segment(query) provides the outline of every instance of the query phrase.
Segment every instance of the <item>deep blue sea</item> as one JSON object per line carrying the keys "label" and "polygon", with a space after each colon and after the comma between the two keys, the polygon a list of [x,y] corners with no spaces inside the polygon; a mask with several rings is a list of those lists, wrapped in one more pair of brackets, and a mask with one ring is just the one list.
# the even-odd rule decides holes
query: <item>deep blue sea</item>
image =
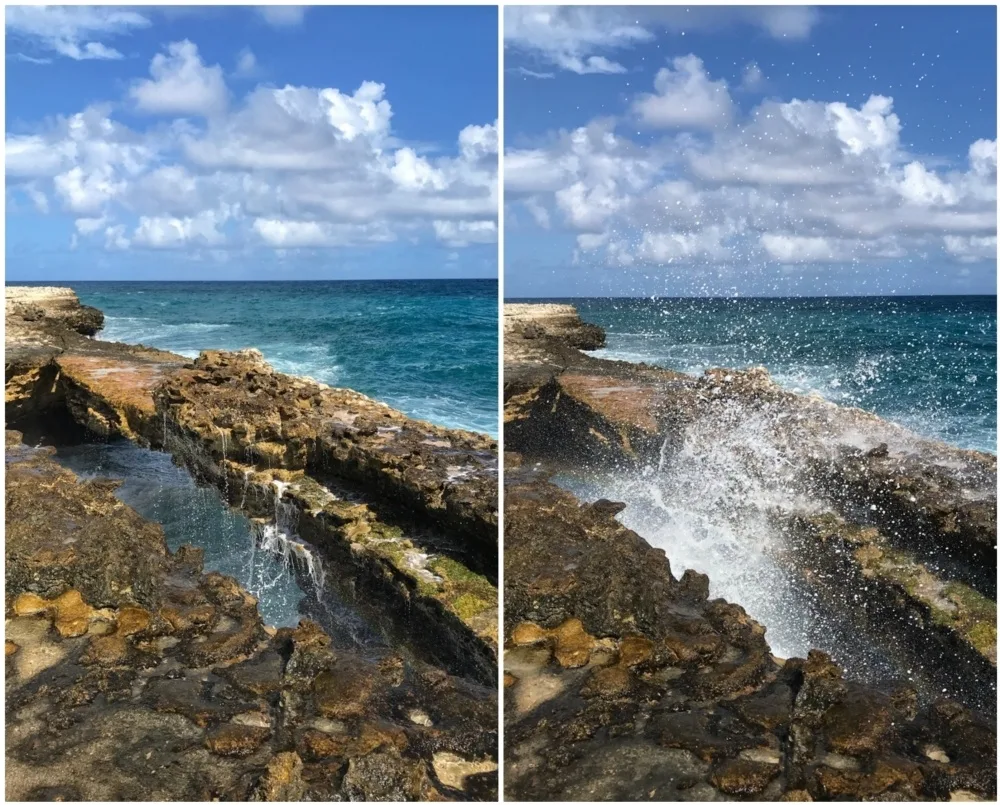
{"label": "deep blue sea", "polygon": [[76,291],[82,302],[102,309],[107,319],[100,338],[161,348],[194,358],[200,350],[258,348],[276,369],[289,374],[309,376],[333,386],[348,387],[385,402],[411,416],[447,426],[498,434],[498,323],[497,282],[493,280],[434,280],[428,281],[229,282],[66,282]]}
{"label": "deep blue sea", "polygon": [[717,366],[736,368],[762,364],[783,387],[803,393],[817,392],[828,400],[869,410],[922,434],[963,447],[996,452],[997,376],[997,296],[942,296],[934,297],[892,297],[741,299],[558,299],[575,305],[583,318],[606,328],[608,346],[595,355],[658,365],[692,374]]}

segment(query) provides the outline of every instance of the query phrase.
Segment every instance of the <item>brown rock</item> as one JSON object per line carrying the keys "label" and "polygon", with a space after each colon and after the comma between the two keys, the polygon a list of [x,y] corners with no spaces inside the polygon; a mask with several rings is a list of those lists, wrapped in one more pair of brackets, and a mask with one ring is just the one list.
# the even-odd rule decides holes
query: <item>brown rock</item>
{"label": "brown rock", "polygon": [[119,610],[117,620],[117,633],[124,636],[129,636],[141,633],[146,630],[150,623],[152,618],[151,614],[147,610],[137,607],[124,607]]}
{"label": "brown rock", "polygon": [[516,646],[532,645],[544,641],[548,639],[548,632],[536,624],[531,622],[524,622],[517,625],[514,629],[511,636],[511,642]]}
{"label": "brown rock", "polygon": [[82,658],[82,662],[108,666],[126,665],[130,652],[130,646],[122,635],[113,634],[106,636],[92,638]]}
{"label": "brown rock", "polygon": [[27,616],[46,613],[48,611],[50,604],[39,596],[33,593],[22,593],[16,597],[13,607],[15,615],[20,616]]}
{"label": "brown rock", "polygon": [[306,790],[306,786],[302,778],[303,763],[300,757],[294,752],[282,752],[272,757],[254,795],[254,801],[260,801],[285,802],[302,800]]}
{"label": "brown rock", "polygon": [[620,696],[628,692],[632,684],[632,678],[627,668],[621,665],[597,668],[592,674],[584,689],[584,693],[591,696],[598,696],[609,698]]}
{"label": "brown rock", "polygon": [[711,781],[718,788],[725,793],[734,795],[749,796],[758,794],[764,790],[771,781],[778,775],[780,768],[778,764],[763,763],[741,759],[727,761],[712,774]]}
{"label": "brown rock", "polygon": [[205,747],[215,754],[227,757],[245,757],[254,753],[266,742],[271,733],[268,728],[229,723],[217,728],[210,733],[205,740]]}
{"label": "brown rock", "polygon": [[634,635],[629,635],[622,639],[619,649],[619,662],[626,667],[633,667],[649,660],[652,655],[653,649],[653,643],[645,637]]}
{"label": "brown rock", "polygon": [[86,633],[91,619],[95,613],[94,609],[86,604],[78,590],[69,590],[56,598],[51,603],[55,611],[55,626],[60,635],[64,637],[77,637]]}
{"label": "brown rock", "polygon": [[556,641],[554,654],[556,659],[563,668],[574,668],[586,665],[589,660],[590,653],[595,644],[594,638],[585,631],[582,622],[578,619],[572,617],[554,629],[552,633]]}
{"label": "brown rock", "polygon": [[357,717],[365,714],[368,704],[374,693],[375,683],[375,676],[359,667],[338,664],[332,670],[321,672],[314,681],[314,695],[317,707],[324,716],[336,719]]}

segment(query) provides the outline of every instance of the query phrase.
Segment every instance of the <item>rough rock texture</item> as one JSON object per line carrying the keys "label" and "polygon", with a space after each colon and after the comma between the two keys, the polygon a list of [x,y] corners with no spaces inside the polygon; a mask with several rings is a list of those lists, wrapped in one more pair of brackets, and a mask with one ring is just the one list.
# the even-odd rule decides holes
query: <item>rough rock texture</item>
{"label": "rough rock texture", "polygon": [[9,321],[20,321],[37,322],[46,319],[60,322],[71,329],[86,336],[93,336],[103,327],[104,319],[103,313],[98,309],[80,304],[74,292],[69,288],[45,287],[8,286],[6,290],[6,315]]}
{"label": "rough rock texture", "polygon": [[175,372],[156,392],[157,420],[164,422],[165,445],[198,475],[210,481],[259,518],[274,518],[276,505],[292,506],[298,534],[343,565],[353,566],[360,582],[398,613],[397,623],[445,666],[490,683],[496,679],[497,622],[496,569],[496,444],[487,437],[417,422],[361,394],[275,373],[255,351],[236,353],[204,353],[191,367]]}
{"label": "rough rock texture", "polygon": [[351,579],[345,592],[379,600],[384,625],[430,660],[490,684],[497,677],[497,442],[483,435],[442,428],[414,420],[362,394],[275,372],[255,350],[236,353],[207,352],[193,363],[171,353],[84,338],[55,319],[21,322],[7,332],[7,422],[50,431],[61,417],[103,436],[120,436],[166,450],[258,520],[275,522],[279,514]]}
{"label": "rough rock texture", "polygon": [[[6,799],[143,800],[418,799],[491,798],[496,787],[496,692],[388,653],[376,662],[330,648],[330,638],[311,621],[271,634],[261,623],[255,601],[230,578],[202,571],[200,551],[189,547],[169,556],[160,529],[145,522],[114,497],[110,484],[80,481],[53,463],[47,450],[25,448],[8,432],[7,477],[7,523],[29,518],[40,538],[34,545],[26,532],[9,539],[7,557],[6,685]],[[61,553],[52,547],[52,535],[60,531],[71,546]]]}
{"label": "rough rock texture", "polygon": [[525,341],[545,336],[558,338],[573,347],[580,349],[597,349],[605,345],[605,334],[600,327],[582,321],[574,307],[570,305],[550,304],[506,304],[504,308],[504,331],[519,334]]}
{"label": "rough rock texture", "polygon": [[497,467],[496,442],[487,436],[442,428],[410,419],[386,405],[351,390],[330,388],[319,383],[287,377],[274,371],[255,350],[233,353],[204,352],[191,367],[174,372],[156,392],[157,408],[185,437],[202,442],[218,462],[233,456],[276,469],[305,470],[359,484],[439,526],[461,551],[481,568],[495,568],[497,556],[496,501]]}
{"label": "rough rock texture", "polygon": [[[7,515],[7,799],[214,799],[259,800],[495,799],[497,786],[496,661],[496,443],[485,437],[420,424],[360,394],[274,373],[256,354],[212,354],[195,363],[166,352],[93,340],[78,333],[88,315],[69,291],[54,289],[44,315],[7,303],[6,420],[33,431],[32,442],[54,443],[79,429],[165,449],[259,523],[280,524],[321,550],[337,581],[380,617],[379,625],[403,651],[373,658],[331,648],[331,638],[310,621],[275,633],[261,624],[255,601],[231,579],[201,571],[200,551],[188,548],[169,556],[161,532],[114,498],[115,482],[81,481],[53,463],[47,450],[24,447],[18,434],[8,430]],[[319,462],[299,461],[312,449]]]}
{"label": "rough rock texture", "polygon": [[820,651],[782,664],[769,653],[764,632],[737,604],[708,599],[708,578],[691,570],[675,581],[666,555],[614,520],[615,505],[580,505],[573,495],[512,469],[505,484],[505,796],[521,800],[775,800],[784,798],[925,800],[967,797],[988,800],[995,797],[995,727],[991,721],[947,700],[917,708],[913,690],[877,691],[846,681],[839,669]]}
{"label": "rough rock texture", "polygon": [[[923,439],[870,414],[783,391],[763,370],[714,370],[693,377],[650,366],[594,359],[544,326],[553,313],[542,306],[539,329],[532,327],[532,306],[518,306],[505,331],[505,446],[524,455],[509,454],[505,464],[505,796],[517,799],[988,799],[995,796],[995,730],[989,680],[995,676],[996,458]],[[768,651],[763,628],[734,603],[707,600],[708,578],[690,571],[675,581],[666,557],[612,518],[625,506],[603,500],[587,506],[543,480],[547,470],[569,465],[624,472],[669,461],[694,433],[736,432],[750,424],[783,459],[783,478],[811,503],[808,512],[772,512],[789,534],[788,558],[820,596],[854,588],[861,598],[843,616],[857,628],[881,629],[902,668],[926,663],[935,684],[984,706],[980,715],[950,700],[930,701],[914,689],[877,690],[845,680],[839,668],[821,653],[780,662]],[[759,460],[747,452],[746,472],[775,473],[773,459]]]}

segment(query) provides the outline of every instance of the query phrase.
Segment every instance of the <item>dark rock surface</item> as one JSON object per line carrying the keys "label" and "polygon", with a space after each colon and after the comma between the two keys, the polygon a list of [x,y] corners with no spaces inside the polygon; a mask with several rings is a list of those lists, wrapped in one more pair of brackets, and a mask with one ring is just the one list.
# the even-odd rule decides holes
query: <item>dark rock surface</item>
{"label": "dark rock surface", "polygon": [[[592,358],[547,326],[553,312],[541,305],[539,327],[532,327],[531,305],[519,305],[513,318],[505,317],[505,447],[519,452],[505,459],[505,794],[510,799],[744,800],[994,799],[996,794],[994,701],[981,714],[949,699],[929,700],[906,686],[877,689],[845,679],[842,670],[820,651],[782,662],[770,653],[764,629],[735,603],[708,599],[708,578],[691,570],[675,580],[667,557],[614,519],[624,506],[604,499],[587,506],[545,480],[547,473],[568,466],[625,473],[670,461],[692,432],[733,433],[749,421],[790,468],[787,481],[812,502],[809,513],[772,512],[789,534],[788,561],[803,564],[803,582],[857,603],[843,617],[857,629],[881,629],[903,664],[935,657],[937,681],[962,680],[969,701],[989,694],[996,667],[996,458],[924,439],[862,411],[783,391],[763,370],[712,370],[697,378],[658,368]],[[767,474],[776,467],[747,459],[744,471]],[[844,585],[853,586],[858,597],[843,596]]]}
{"label": "dark rock surface", "polygon": [[875,691],[845,680],[840,669],[820,652],[782,662],[770,655],[763,629],[736,604],[708,597],[707,578],[690,570],[675,581],[666,556],[617,522],[605,507],[580,505],[573,496],[541,480],[521,479],[517,470],[510,473],[505,486],[505,793],[508,799],[537,800],[568,799],[668,800],[895,799],[995,798],[995,728],[991,721],[945,699],[920,709],[911,690]]}
{"label": "dark rock surface", "polygon": [[[363,655],[332,648],[329,636],[314,622],[276,631],[262,625],[254,599],[229,578],[203,571],[198,549],[167,551],[160,528],[146,522],[114,496],[115,481],[82,481],[53,462],[49,450],[24,447],[18,433],[7,430],[6,682],[7,799],[168,800],[496,799],[497,784],[496,687],[476,680],[496,678],[496,588],[476,567],[496,561],[496,445],[489,438],[418,424],[367,397],[275,373],[255,355],[210,355],[197,364],[161,351],[91,340],[81,334],[98,320],[55,288],[59,316],[19,309],[7,328],[7,423],[21,423],[49,443],[59,443],[61,429],[79,428],[169,450],[203,481],[246,492],[255,489],[247,516],[274,523],[278,508],[337,563],[352,587],[397,625],[442,648],[431,665],[410,651]],[[321,481],[298,458],[328,437]],[[421,541],[425,532],[452,542],[432,550]],[[239,454],[231,448],[234,432],[244,435]],[[466,677],[451,675],[441,666],[458,667]]]}
{"label": "dark rock surface", "polygon": [[269,799],[294,793],[301,799],[380,798],[390,793],[397,799],[490,797],[496,786],[496,691],[389,653],[376,662],[330,648],[330,638],[317,625],[304,620],[297,629],[267,630],[260,620],[255,600],[228,577],[201,571],[200,551],[186,548],[170,556],[159,527],[147,523],[113,496],[114,485],[99,481],[80,482],[52,461],[48,450],[23,447],[8,430],[6,519],[8,523],[6,652],[7,800],[30,800],[56,796],[87,800]]}

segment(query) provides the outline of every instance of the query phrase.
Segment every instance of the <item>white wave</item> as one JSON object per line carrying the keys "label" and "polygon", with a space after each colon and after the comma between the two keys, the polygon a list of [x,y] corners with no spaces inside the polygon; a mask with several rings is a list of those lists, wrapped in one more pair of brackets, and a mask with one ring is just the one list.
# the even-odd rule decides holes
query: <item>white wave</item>
{"label": "white wave", "polygon": [[587,483],[582,492],[588,497],[610,497],[628,504],[620,519],[654,546],[665,550],[677,578],[688,568],[709,575],[712,596],[736,602],[767,628],[768,642],[778,657],[802,656],[815,645],[822,627],[811,601],[804,597],[781,556],[785,538],[774,516],[777,512],[814,511],[816,505],[797,490],[797,472],[781,443],[778,419],[762,414],[749,415],[734,404],[687,427],[679,446],[665,443],[661,463],[632,474],[616,473]]}

